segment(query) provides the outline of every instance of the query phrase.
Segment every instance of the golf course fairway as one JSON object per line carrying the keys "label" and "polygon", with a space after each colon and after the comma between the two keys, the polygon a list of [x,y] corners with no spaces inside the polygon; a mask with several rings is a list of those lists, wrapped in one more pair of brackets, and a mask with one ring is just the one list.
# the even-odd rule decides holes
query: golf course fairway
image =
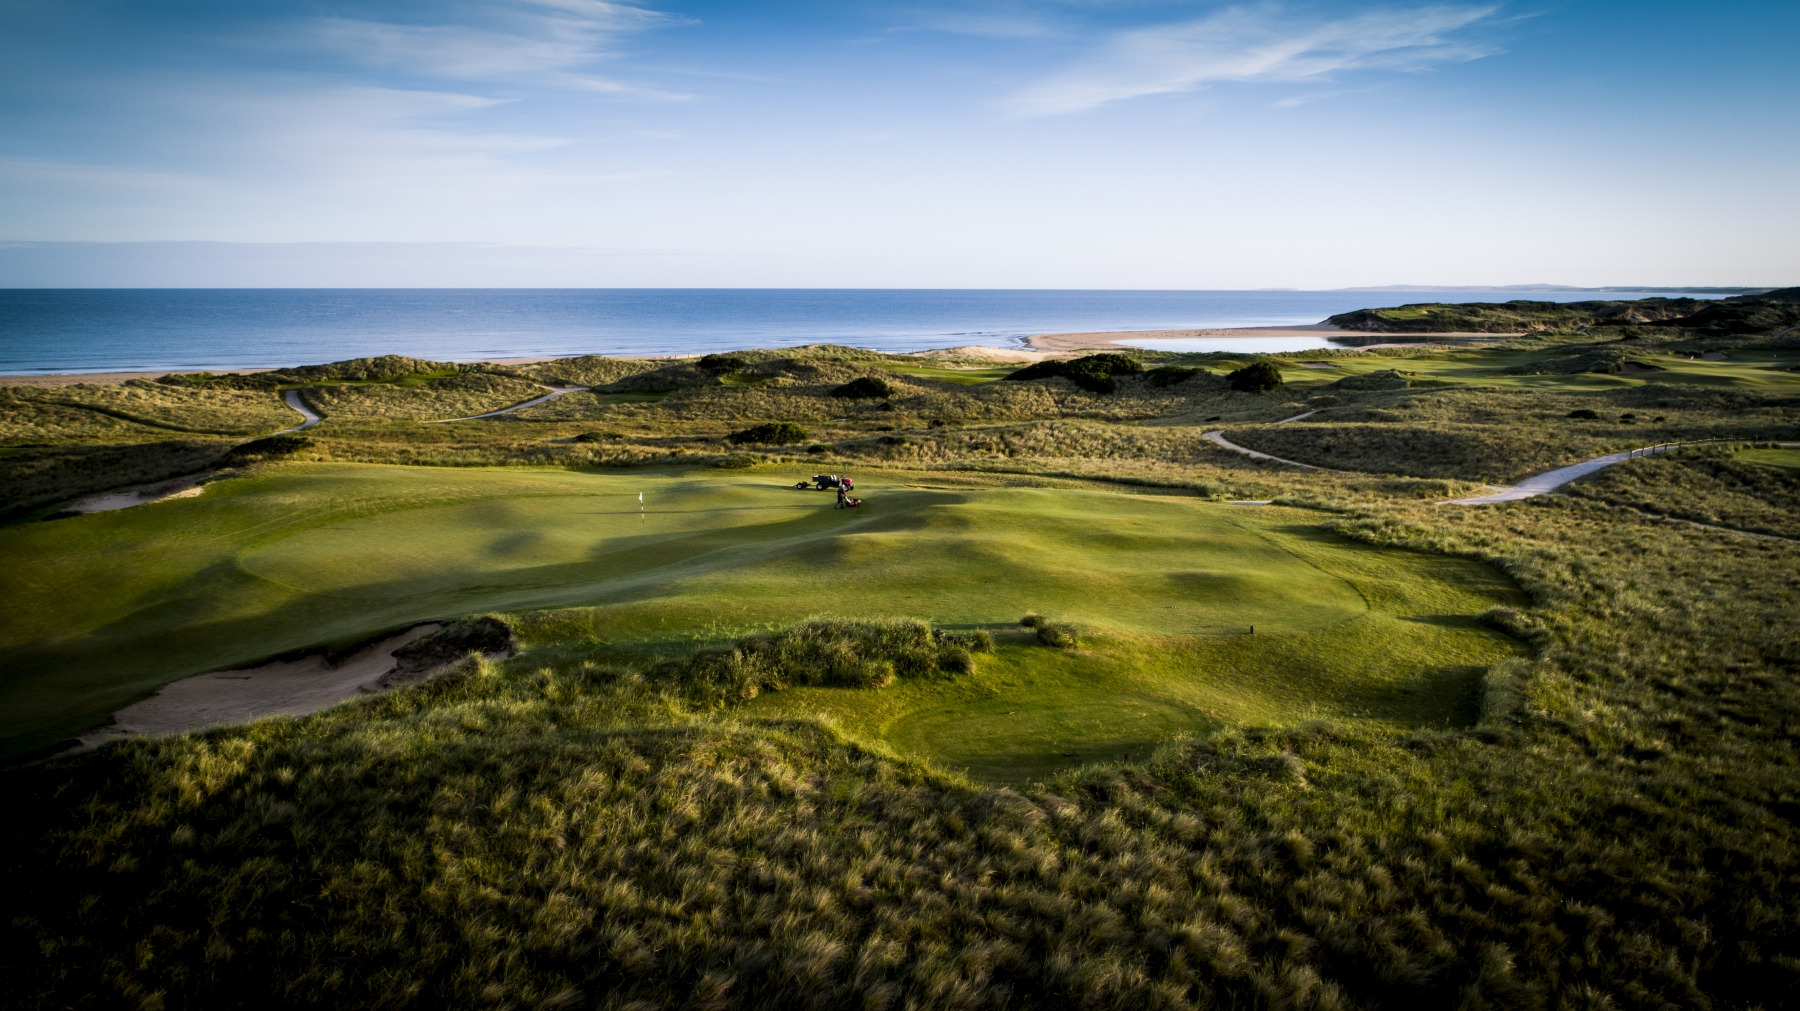
{"label": "golf course fairway", "polygon": [[[663,655],[816,615],[923,618],[950,630],[990,629],[999,643],[968,676],[901,682],[883,690],[797,689],[764,695],[738,710],[745,717],[824,714],[855,736],[1000,782],[1038,777],[1066,765],[1141,753],[1167,739],[1232,724],[1277,725],[1325,717],[1407,726],[1464,724],[1474,716],[1482,671],[1523,647],[1477,622],[1480,612],[1522,599],[1496,570],[1469,561],[1365,547],[1318,531],[1319,514],[1276,507],[1242,507],[1172,496],[1047,487],[959,486],[944,475],[873,473],[858,485],[867,507],[835,511],[830,495],[793,490],[804,468],[583,473],[558,469],[296,464],[212,484],[198,497],[0,530],[0,549],[14,563],[0,578],[9,607],[0,630],[9,670],[0,694],[5,752],[13,755],[80,731],[169,680],[324,644],[346,645],[416,621],[487,611],[549,611],[523,620],[526,646],[579,643],[600,655]],[[1043,647],[1016,626],[1027,611],[1075,623],[1084,635],[1074,651]]]}

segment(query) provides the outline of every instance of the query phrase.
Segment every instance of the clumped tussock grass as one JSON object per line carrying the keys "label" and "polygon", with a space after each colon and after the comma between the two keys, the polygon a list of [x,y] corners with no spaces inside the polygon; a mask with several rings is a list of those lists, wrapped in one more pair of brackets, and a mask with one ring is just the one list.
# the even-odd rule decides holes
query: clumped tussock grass
{"label": "clumped tussock grass", "polygon": [[383,384],[309,387],[300,394],[314,410],[324,416],[392,419],[429,420],[467,417],[504,408],[546,394],[540,386],[515,377],[472,371],[432,381],[421,386],[406,387]]}
{"label": "clumped tussock grass", "polygon": [[1779,536],[1800,537],[1800,472],[1757,465],[1739,459],[1733,449],[1704,447],[1645,457],[1602,470],[1564,488],[1565,493],[1645,512]]}
{"label": "clumped tussock grass", "polygon": [[653,370],[663,364],[653,360],[630,360],[591,355],[559,359],[522,370],[523,374],[545,383],[572,386],[599,386],[611,383],[632,375]]}
{"label": "clumped tussock grass", "polygon": [[1039,620],[1035,625],[1035,638],[1040,644],[1059,649],[1074,649],[1079,647],[1079,636],[1077,627],[1071,623]]}
{"label": "clumped tussock grass", "polygon": [[690,717],[645,679],[579,659],[467,664],[442,680],[306,720],[277,719],[205,735],[127,744],[14,772],[7,840],[9,985],[24,1005],[160,1000],[165,1006],[212,1007],[266,994],[302,1006],[645,1005],[955,1007],[1513,1006],[1752,1006],[1790,986],[1800,941],[1800,867],[1789,810],[1800,776],[1786,754],[1800,717],[1793,596],[1800,588],[1792,547],[1760,543],[1747,552],[1570,502],[1481,511],[1396,507],[1343,520],[1340,531],[1372,542],[1496,559],[1531,591],[1535,605],[1510,619],[1538,645],[1537,660],[1490,680],[1489,719],[1471,732],[1388,737],[1313,725],[1282,732],[1226,731],[1123,766],[1095,767],[1020,793],[985,790],[862,750],[818,726]]}
{"label": "clumped tussock grass", "polygon": [[[172,432],[225,435],[250,435],[292,425],[300,419],[270,391],[181,387],[144,380],[132,380],[119,384],[78,384],[54,387],[0,386],[0,437],[10,442],[42,441],[54,431],[58,440],[116,438],[130,428],[120,430],[119,422],[160,431],[160,439]],[[83,414],[93,418],[84,424]]]}
{"label": "clumped tussock grass", "polygon": [[[109,747],[10,770],[0,863],[9,904],[0,959],[15,1006],[946,1008],[1777,1007],[1800,985],[1800,610],[1800,547],[1656,522],[1616,505],[1755,527],[1790,533],[1789,478],[1715,453],[1650,458],[1612,469],[1564,494],[1482,510],[1433,506],[1470,478],[1502,479],[1675,433],[1792,438],[1794,398],[1779,392],[1651,384],[1598,392],[1432,389],[1411,379],[1249,396],[1199,374],[1164,390],[1127,376],[1104,398],[1055,382],[967,386],[899,376],[889,412],[828,397],[882,356],[812,349],[745,355],[739,383],[679,389],[659,404],[586,399],[587,425],[534,421],[433,426],[336,419],[312,429],[312,457],[390,462],[591,464],[660,461],[763,417],[807,421],[866,461],[953,471],[974,485],[1090,480],[1311,504],[1334,532],[1373,545],[1478,558],[1506,570],[1532,601],[1485,617],[1534,648],[1481,674],[1481,720],[1467,731],[1400,734],[1318,723],[1287,730],[1229,729],[1016,791],[992,790],[859,746],[822,722],[743,720],[744,686],[878,682],[893,655],[855,644],[867,623],[769,633],[708,654],[630,668],[583,642],[546,642],[503,665],[469,658],[437,680],[320,714]],[[1195,422],[1217,414],[1240,443],[1324,465],[1423,475],[1410,479],[1284,473],[1198,444]],[[0,453],[0,465],[49,474],[65,488],[130,463],[119,446]],[[983,644],[912,625],[893,634],[944,677],[964,668]],[[1326,423],[1257,428],[1305,397]],[[569,442],[599,419],[628,438],[605,446]],[[878,420],[909,441],[870,450]],[[181,444],[161,442],[144,461],[170,467]]]}
{"label": "clumped tussock grass", "polygon": [[648,672],[650,680],[698,706],[717,707],[748,700],[765,691],[811,686],[881,689],[900,677],[918,677],[941,673],[966,673],[972,668],[968,648],[918,620],[869,620],[815,619],[778,632],[744,638],[728,646],[661,663]]}

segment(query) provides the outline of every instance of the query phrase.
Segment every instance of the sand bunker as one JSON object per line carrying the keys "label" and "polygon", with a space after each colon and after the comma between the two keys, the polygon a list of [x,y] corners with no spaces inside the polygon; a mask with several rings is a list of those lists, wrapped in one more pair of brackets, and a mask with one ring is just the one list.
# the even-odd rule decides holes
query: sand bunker
{"label": "sand bunker", "polygon": [[209,471],[164,480],[148,484],[120,489],[80,500],[66,507],[63,512],[85,514],[115,510],[172,499],[201,496],[205,489],[201,482],[213,473]]}
{"label": "sand bunker", "polygon": [[393,651],[442,628],[439,623],[422,624],[359,650],[333,667],[321,653],[295,660],[270,662],[259,667],[202,674],[166,684],[153,696],[113,714],[114,724],[78,738],[84,746],[93,746],[125,736],[175,734],[222,725],[239,723],[274,714],[306,715],[347,700],[383,689],[382,679],[398,666]]}

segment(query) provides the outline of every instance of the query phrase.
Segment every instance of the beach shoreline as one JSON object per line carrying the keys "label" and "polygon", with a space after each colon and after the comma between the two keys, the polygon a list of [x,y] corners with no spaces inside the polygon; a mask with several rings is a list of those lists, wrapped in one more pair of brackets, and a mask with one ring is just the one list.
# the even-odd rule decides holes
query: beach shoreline
{"label": "beach shoreline", "polygon": [[[1303,337],[1338,337],[1366,339],[1373,335],[1367,331],[1350,330],[1322,323],[1310,325],[1162,330],[1113,331],[1036,334],[1025,339],[1027,346],[1039,351],[1052,353],[1086,350],[1121,351],[1133,347],[1125,341],[1152,341],[1194,339],[1238,339],[1249,341],[1266,338]],[[1408,339],[1361,345],[1341,344],[1343,350],[1396,347],[1417,347],[1439,344],[1461,345],[1473,341],[1503,339],[1509,334],[1463,333],[1444,332],[1397,335]],[[1246,345],[1244,351],[1255,351],[1253,347]]]}
{"label": "beach shoreline", "polygon": [[[986,358],[996,363],[1031,362],[1050,356],[1086,351],[1126,351],[1134,348],[1126,341],[1153,341],[1194,339],[1235,339],[1247,341],[1243,351],[1255,352],[1251,342],[1265,338],[1339,336],[1368,339],[1369,332],[1348,330],[1325,324],[1284,326],[1044,333],[1024,337],[1018,348],[993,348],[981,344],[898,353],[921,358]],[[273,371],[280,367],[221,367],[210,369],[188,369],[22,374],[0,374],[0,386],[54,387],[86,383],[113,385],[136,379],[156,379],[167,375],[222,374],[249,374]],[[1503,339],[1507,334],[1457,333],[1405,334],[1406,340],[1360,345],[1341,345],[1344,350],[1441,345],[1461,346],[1476,341]],[[473,360],[464,364],[525,366],[577,356],[532,356]],[[665,353],[606,356],[634,360],[696,358],[698,353]]]}

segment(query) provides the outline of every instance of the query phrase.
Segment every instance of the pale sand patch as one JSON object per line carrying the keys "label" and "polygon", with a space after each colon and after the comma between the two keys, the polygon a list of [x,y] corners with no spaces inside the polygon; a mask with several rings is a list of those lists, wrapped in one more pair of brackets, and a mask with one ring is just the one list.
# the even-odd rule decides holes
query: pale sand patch
{"label": "pale sand patch", "polygon": [[275,714],[303,716],[359,696],[383,690],[382,678],[397,666],[393,651],[442,627],[428,622],[363,648],[333,668],[322,653],[295,660],[270,662],[259,667],[202,674],[165,684],[154,696],[113,713],[113,724],[77,738],[87,748],[126,736],[175,734],[248,721]]}
{"label": "pale sand patch", "polygon": [[995,348],[977,345],[962,346],[906,353],[907,357],[927,358],[936,360],[1014,363],[1019,362],[1034,362],[1046,360],[1049,356],[1040,351]]}
{"label": "pale sand patch", "polygon": [[[1112,351],[1129,350],[1118,342],[1131,341],[1207,338],[1229,338],[1250,339],[1270,337],[1333,336],[1366,339],[1376,335],[1366,331],[1348,330],[1327,324],[1293,326],[1038,334],[1027,338],[1027,345],[1047,351],[1099,350]],[[1446,343],[1458,346],[1470,341],[1503,339],[1514,335],[1444,332],[1384,336],[1405,336],[1405,341],[1357,346],[1343,345],[1342,350],[1366,350],[1371,348],[1398,347],[1416,348]]]}
{"label": "pale sand patch", "polygon": [[213,369],[200,369],[161,371],[44,374],[34,375],[0,375],[0,386],[56,387],[86,383],[105,385],[117,385],[133,379],[154,379],[169,375],[191,375],[206,371],[216,375],[232,372],[246,374],[274,371],[274,367],[220,367]]}
{"label": "pale sand patch", "polygon": [[86,514],[122,509],[172,499],[196,497],[204,493],[205,487],[201,482],[213,473],[206,471],[143,485],[124,488],[82,499],[64,508],[63,512]]}
{"label": "pale sand patch", "polygon": [[1119,341],[1233,337],[1240,338],[1332,335],[1336,334],[1362,336],[1368,336],[1360,331],[1350,331],[1326,324],[1278,327],[1220,328],[1198,329],[1060,333],[1037,334],[1025,339],[1028,345],[1045,351],[1102,350],[1127,350],[1117,345]]}

